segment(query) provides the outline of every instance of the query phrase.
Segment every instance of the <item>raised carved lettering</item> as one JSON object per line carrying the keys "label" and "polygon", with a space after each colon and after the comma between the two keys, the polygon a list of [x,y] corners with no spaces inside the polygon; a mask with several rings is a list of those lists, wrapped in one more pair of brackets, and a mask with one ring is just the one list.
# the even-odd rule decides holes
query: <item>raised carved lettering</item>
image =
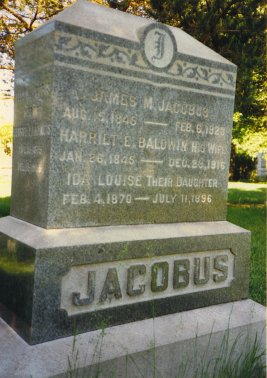
{"label": "raised carved lettering", "polygon": [[100,304],[101,303],[105,302],[107,300],[111,301],[113,297],[116,299],[118,299],[122,297],[121,290],[118,278],[118,276],[116,268],[112,268],[108,270],[107,274],[102,291],[99,300]]}
{"label": "raised carved lettering", "polygon": [[194,283],[197,285],[202,285],[206,284],[209,280],[210,276],[210,257],[204,257],[204,259],[196,258],[194,260]]}
{"label": "raised carved lettering", "polygon": [[94,271],[89,271],[88,274],[88,284],[87,291],[88,289],[87,295],[89,295],[85,298],[81,298],[81,297],[80,293],[76,292],[72,293],[72,297],[73,303],[75,306],[86,306],[90,304],[94,301],[95,295],[95,290],[96,272]]}
{"label": "raised carved lettering", "polygon": [[214,260],[214,268],[220,272],[220,274],[218,273],[214,273],[213,276],[213,280],[216,282],[222,282],[226,280],[228,275],[228,264],[227,266],[228,260],[228,255],[218,255]]}
{"label": "raised carved lettering", "polygon": [[135,265],[128,268],[127,275],[127,294],[130,296],[134,296],[143,294],[145,290],[145,285],[140,283],[140,282],[137,283],[139,277],[139,282],[140,280],[140,275],[141,277],[146,274],[146,266],[144,265]]}
{"label": "raised carved lettering", "polygon": [[189,283],[189,277],[190,261],[187,259],[184,259],[180,260],[174,261],[174,265],[173,282],[173,288],[176,289],[187,287]]}
{"label": "raised carved lettering", "polygon": [[151,288],[152,292],[159,292],[166,290],[168,286],[169,268],[169,264],[166,262],[159,262],[161,263],[156,263],[152,265],[151,272]]}
{"label": "raised carved lettering", "polygon": [[61,308],[65,308],[69,315],[100,310],[135,303],[149,301],[159,298],[181,295],[230,287],[234,276],[234,256],[229,249],[214,251],[182,253],[178,254],[137,259],[75,266],[71,267],[69,272],[62,278],[61,299]]}

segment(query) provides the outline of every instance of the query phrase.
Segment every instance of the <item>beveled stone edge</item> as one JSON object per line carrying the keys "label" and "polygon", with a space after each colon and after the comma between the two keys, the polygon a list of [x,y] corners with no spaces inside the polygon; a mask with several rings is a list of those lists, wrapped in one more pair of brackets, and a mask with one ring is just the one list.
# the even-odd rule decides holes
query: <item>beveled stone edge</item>
{"label": "beveled stone edge", "polygon": [[251,232],[226,221],[204,222],[190,222],[178,223],[156,224],[132,225],[105,226],[97,227],[86,227],[62,229],[44,229],[13,217],[9,216],[0,219],[0,232],[25,244],[37,249],[87,245],[103,243],[111,243],[132,241],[139,240],[152,240],[156,239],[160,240],[172,238],[193,237],[243,233],[249,235]]}

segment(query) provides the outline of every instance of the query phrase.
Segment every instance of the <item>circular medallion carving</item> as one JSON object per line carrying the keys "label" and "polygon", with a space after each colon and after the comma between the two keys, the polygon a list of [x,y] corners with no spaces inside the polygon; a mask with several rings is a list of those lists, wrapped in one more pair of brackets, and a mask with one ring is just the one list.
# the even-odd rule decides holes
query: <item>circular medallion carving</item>
{"label": "circular medallion carving", "polygon": [[158,69],[164,69],[170,66],[173,62],[175,58],[176,51],[177,51],[175,38],[169,29],[165,25],[155,23],[150,25],[145,29],[142,40],[143,50],[143,55],[148,64]]}

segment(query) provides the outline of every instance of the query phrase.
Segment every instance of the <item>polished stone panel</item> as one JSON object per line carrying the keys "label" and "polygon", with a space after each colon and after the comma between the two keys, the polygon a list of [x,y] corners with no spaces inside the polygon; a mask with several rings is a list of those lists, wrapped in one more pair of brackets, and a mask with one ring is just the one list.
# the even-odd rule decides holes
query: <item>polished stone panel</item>
{"label": "polished stone panel", "polygon": [[248,287],[250,232],[226,222],[199,222],[161,225],[145,225],[83,228],[55,230],[46,230],[11,217],[0,219],[1,243],[1,255],[0,286],[12,284],[12,291],[1,291],[0,300],[13,314],[0,310],[2,316],[29,342],[33,344],[99,328],[104,324],[110,326],[195,308],[247,298]]}
{"label": "polished stone panel", "polygon": [[[17,43],[16,82],[16,118],[15,122],[12,199],[12,216],[46,228],[78,227],[99,225],[171,223],[193,221],[212,221],[225,220],[230,146],[235,89],[236,67],[231,63],[180,30],[147,20],[81,1]],[[117,25],[109,28],[98,23],[105,15]],[[132,24],[131,31],[124,32],[126,19]],[[87,24],[83,22],[86,13],[88,19]]]}

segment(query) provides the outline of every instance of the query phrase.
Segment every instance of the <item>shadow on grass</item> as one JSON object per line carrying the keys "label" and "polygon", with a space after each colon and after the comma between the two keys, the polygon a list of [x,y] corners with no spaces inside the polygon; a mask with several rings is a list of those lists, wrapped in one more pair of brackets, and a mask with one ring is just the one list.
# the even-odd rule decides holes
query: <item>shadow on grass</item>
{"label": "shadow on grass", "polygon": [[228,190],[228,203],[231,204],[264,204],[266,200],[266,187],[259,187],[259,188],[252,190],[245,189],[239,188],[240,189],[230,188]]}
{"label": "shadow on grass", "polygon": [[10,207],[11,197],[9,196],[10,197],[6,197],[0,198],[0,217],[2,217],[6,216],[10,214]]}

